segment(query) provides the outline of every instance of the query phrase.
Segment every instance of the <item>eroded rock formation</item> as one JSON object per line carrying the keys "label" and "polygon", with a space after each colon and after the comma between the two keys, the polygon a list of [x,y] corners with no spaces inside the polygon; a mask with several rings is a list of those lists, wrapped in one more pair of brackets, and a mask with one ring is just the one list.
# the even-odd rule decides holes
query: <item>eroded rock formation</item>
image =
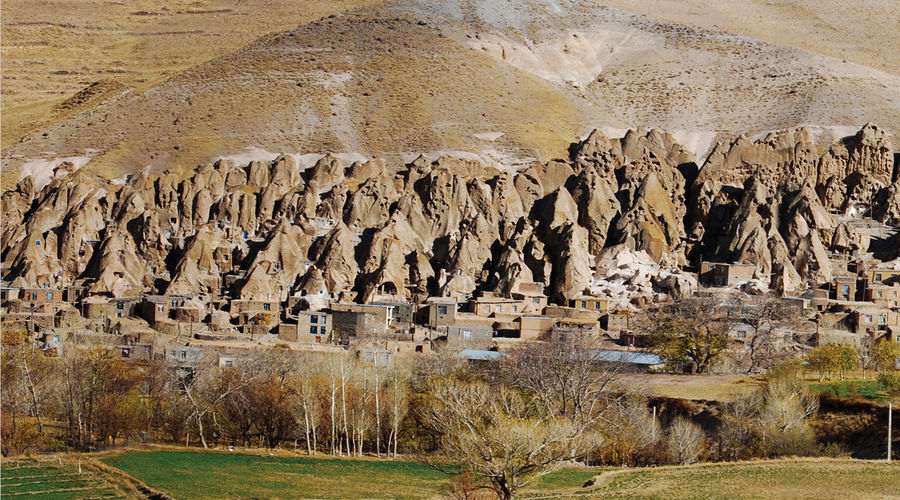
{"label": "eroded rock formation", "polygon": [[[303,171],[291,155],[240,165],[224,160],[198,167],[185,179],[170,173],[132,176],[123,184],[81,174],[59,175],[38,192],[30,176],[2,195],[4,279],[31,286],[64,287],[85,279],[91,293],[117,297],[140,293],[205,294],[260,300],[283,300],[290,295],[339,296],[365,301],[383,293],[417,301],[429,295],[463,294],[491,290],[507,294],[522,282],[542,281],[552,300],[562,301],[582,294],[603,279],[672,296],[688,294],[697,284],[674,270],[706,260],[755,263],[760,281],[780,290],[797,290],[832,279],[830,253],[866,252],[869,238],[847,221],[864,214],[894,227],[900,222],[900,184],[885,131],[868,124],[855,135],[830,145],[817,145],[807,129],[773,132],[755,141],[744,135],[715,143],[703,166],[669,134],[658,130],[631,130],[623,138],[611,138],[597,130],[572,147],[571,157],[510,171],[459,158],[417,159],[407,165],[392,165],[380,159],[346,165],[330,153]],[[643,255],[665,272],[646,276],[609,269],[597,262],[612,249]]]}

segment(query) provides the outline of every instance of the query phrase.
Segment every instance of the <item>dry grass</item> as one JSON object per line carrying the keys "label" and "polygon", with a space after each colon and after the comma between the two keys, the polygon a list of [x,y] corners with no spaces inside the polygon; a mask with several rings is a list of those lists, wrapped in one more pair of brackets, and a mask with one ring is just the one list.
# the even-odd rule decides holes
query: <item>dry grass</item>
{"label": "dry grass", "polygon": [[682,375],[660,374],[627,374],[618,382],[632,389],[639,389],[644,394],[652,396],[680,399],[702,400],[730,402],[759,388],[762,382],[752,377],[741,375]]}
{"label": "dry grass", "polygon": [[267,33],[290,28],[331,14],[374,3],[380,0],[306,0],[300,4],[289,0],[274,0],[264,2],[233,0],[171,0],[164,3],[152,0],[130,0],[126,2],[98,0],[5,0],[2,7],[3,105],[3,146],[7,145],[27,131],[64,116],[57,107],[67,98],[95,81],[114,81],[141,91],[185,69],[238,49]]}
{"label": "dry grass", "polygon": [[788,499],[867,499],[895,497],[900,489],[900,464],[868,461],[819,459],[797,460],[782,460],[739,463],[707,464],[691,466],[608,471],[596,477],[596,485],[589,490],[590,496],[624,498],[665,498],[669,499],[704,498],[741,499],[745,498]]}
{"label": "dry grass", "polygon": [[893,0],[879,0],[863,2],[847,2],[843,0],[791,0],[774,2],[765,0],[731,0],[724,2],[701,0],[601,0],[605,4],[622,8],[667,21],[744,35],[781,46],[793,47],[900,75],[900,60],[895,55],[900,48],[900,39],[896,35],[896,26],[900,24],[900,11]]}
{"label": "dry grass", "polygon": [[[800,124],[859,125],[871,119],[890,129],[900,128],[900,109],[896,101],[900,78],[861,66],[849,66],[792,49],[818,43],[815,31],[783,45],[764,29],[742,27],[729,8],[711,8],[706,24],[696,29],[598,8],[587,2],[564,16],[522,1],[518,9],[488,1],[464,3],[465,18],[451,19],[444,3],[410,2],[420,13],[401,12],[374,0],[308,1],[173,0],[163,6],[151,0],[121,1],[11,0],[3,3],[3,186],[16,179],[19,166],[29,159],[79,155],[90,149],[100,151],[86,168],[114,178],[150,166],[184,170],[218,155],[231,154],[253,145],[273,152],[355,152],[397,157],[407,153],[458,150],[485,152],[520,161],[564,156],[568,143],[594,126],[654,126],[708,134],[795,126]],[[562,59],[601,61],[578,89],[543,75],[542,68]],[[804,3],[806,11],[778,10],[785,23],[806,22],[820,11]],[[851,40],[861,25],[849,21],[834,24],[840,40]],[[875,42],[865,42],[861,53],[873,61],[896,52],[889,45],[872,53]],[[531,61],[517,66],[504,59],[504,46]],[[775,45],[721,34],[722,28],[772,41]],[[660,1],[659,19],[675,17],[676,8]],[[496,142],[475,138],[475,133],[504,133]],[[891,16],[874,16],[878,34]],[[74,96],[94,82],[105,82],[86,95]],[[492,50],[480,49],[478,40],[492,40]],[[522,28],[503,27],[507,15]],[[344,13],[335,18],[312,22],[330,13]],[[698,0],[690,2],[694,12],[704,4]],[[612,38],[589,38],[607,32]],[[718,26],[720,17],[733,24]],[[645,9],[630,1],[627,8]]]}

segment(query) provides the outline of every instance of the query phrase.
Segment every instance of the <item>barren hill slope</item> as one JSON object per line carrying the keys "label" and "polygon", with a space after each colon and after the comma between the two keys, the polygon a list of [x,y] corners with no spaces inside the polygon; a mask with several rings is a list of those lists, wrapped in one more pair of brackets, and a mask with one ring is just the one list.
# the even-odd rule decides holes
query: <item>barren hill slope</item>
{"label": "barren hill slope", "polygon": [[878,69],[740,35],[660,21],[591,2],[538,0],[434,2],[413,0],[366,7],[261,38],[245,48],[181,72],[145,90],[125,90],[37,130],[2,152],[5,170],[16,171],[26,163],[32,171],[44,164],[32,160],[62,157],[92,157],[87,168],[111,177],[151,167],[185,168],[217,156],[239,153],[250,147],[273,152],[351,152],[392,157],[432,151],[461,150],[511,163],[562,156],[572,137],[599,126],[614,132],[631,126],[665,127],[700,156],[718,133],[752,132],[803,125],[858,128],[864,122],[876,122],[890,130],[900,130],[900,79],[886,63]]}
{"label": "barren hill slope", "polygon": [[181,71],[244,46],[266,33],[281,31],[338,12],[380,2],[376,0],[276,0],[255,1],[235,0],[122,0],[7,0],[2,3],[2,56],[3,60],[2,97],[3,116],[2,145],[9,146],[25,134],[64,118],[77,109],[84,109],[128,88],[144,90]]}

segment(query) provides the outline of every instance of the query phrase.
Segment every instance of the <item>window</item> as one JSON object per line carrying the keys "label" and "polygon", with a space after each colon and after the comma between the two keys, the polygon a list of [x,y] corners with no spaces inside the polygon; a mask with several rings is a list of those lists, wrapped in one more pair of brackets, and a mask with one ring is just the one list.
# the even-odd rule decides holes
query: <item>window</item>
{"label": "window", "polygon": [[310,334],[317,335],[318,333],[318,327],[316,326],[311,326],[310,329]]}
{"label": "window", "polygon": [[468,330],[463,330],[462,332],[463,338],[467,340],[471,338],[472,332]]}
{"label": "window", "polygon": [[41,246],[41,242],[39,240],[35,240],[35,242],[34,242],[36,247],[40,247]]}
{"label": "window", "polygon": [[315,315],[311,315],[310,318],[310,322],[314,324],[317,324],[318,322],[319,316]]}
{"label": "window", "polygon": [[884,276],[880,273],[879,273],[875,275],[875,281],[882,281],[883,277]]}
{"label": "window", "polygon": [[187,354],[187,352],[183,350],[184,351],[179,351],[179,356],[181,360],[186,360]]}
{"label": "window", "polygon": [[269,303],[264,303],[263,306],[263,310],[265,311],[269,311],[271,306],[270,305]]}
{"label": "window", "polygon": [[51,292],[46,292],[46,298],[48,301],[53,299],[53,293]]}
{"label": "window", "polygon": [[541,302],[539,297],[533,297],[532,299],[532,303],[535,304],[540,304],[540,302]]}
{"label": "window", "polygon": [[321,324],[325,324],[327,320],[327,316],[323,315],[321,317]]}
{"label": "window", "polygon": [[164,311],[164,305],[160,304],[161,305],[157,305],[157,311],[162,312]]}
{"label": "window", "polygon": [[594,305],[596,310],[600,310],[601,308],[601,304],[599,302],[595,302]]}
{"label": "window", "polygon": [[124,303],[122,302],[118,302],[116,305],[116,307],[117,309],[122,310],[124,309]]}
{"label": "window", "polygon": [[448,309],[446,305],[439,305],[438,308],[438,314],[441,315],[445,315],[448,313]]}

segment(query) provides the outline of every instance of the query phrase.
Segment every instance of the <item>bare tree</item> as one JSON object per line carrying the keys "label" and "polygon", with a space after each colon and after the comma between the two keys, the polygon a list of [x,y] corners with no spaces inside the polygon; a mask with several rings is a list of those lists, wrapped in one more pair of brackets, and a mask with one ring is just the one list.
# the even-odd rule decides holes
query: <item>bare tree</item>
{"label": "bare tree", "polygon": [[689,464],[697,462],[700,458],[705,448],[705,435],[698,425],[683,417],[676,417],[670,426],[666,429],[666,448],[668,455],[669,461],[679,464]]}
{"label": "bare tree", "polygon": [[765,387],[728,405],[723,410],[722,423],[718,434],[720,459],[740,459],[758,456],[803,455],[815,451],[815,437],[808,420],[818,410],[818,398],[809,391],[799,374],[802,369],[793,363],[770,370]]}
{"label": "bare tree", "polygon": [[465,464],[474,474],[487,480],[496,494],[502,499],[509,499],[539,473],[554,467],[563,461],[584,456],[593,440],[584,422],[559,415],[558,411],[549,411],[545,403],[506,386],[493,386],[483,382],[467,382],[452,377],[432,380],[428,405],[422,408],[423,421],[440,435],[442,448],[445,455]]}
{"label": "bare tree", "polygon": [[299,367],[292,379],[292,385],[296,386],[295,401],[296,412],[302,415],[306,446],[308,455],[318,451],[318,427],[322,417],[321,413],[320,394],[317,389],[321,384],[321,364],[314,360],[310,359]]}
{"label": "bare tree", "polygon": [[773,334],[777,327],[795,327],[803,321],[785,302],[774,297],[765,296],[760,298],[746,299],[742,298],[737,300],[736,309],[732,317],[738,322],[748,325],[751,329],[751,336],[747,344],[749,361],[748,373],[752,373],[768,368],[778,360],[778,346]]}
{"label": "bare tree", "polygon": [[190,376],[182,377],[180,381],[181,388],[193,410],[188,414],[187,421],[196,424],[201,443],[204,448],[208,448],[205,423],[207,418],[212,419],[215,426],[220,427],[217,421],[217,414],[221,409],[221,404],[249,385],[257,378],[262,376],[266,373],[261,368],[266,366],[271,360],[263,356],[249,357],[241,361],[238,367],[218,367],[216,359],[212,356],[207,356],[192,372]]}
{"label": "bare tree", "polygon": [[[22,343],[7,342],[14,333],[4,336],[4,345],[2,351],[2,366],[0,366],[0,396],[2,419],[2,449],[4,454],[17,453],[39,448],[45,441],[44,421],[51,414],[55,390],[56,363],[45,357],[41,351],[37,351]],[[31,418],[23,419],[24,414]]]}
{"label": "bare tree", "polygon": [[702,299],[687,299],[673,303],[656,307],[645,312],[638,322],[638,330],[648,337],[653,348],[671,365],[686,365],[692,373],[706,373],[710,368],[728,348],[730,341],[729,332],[734,320],[729,317],[727,310],[722,304]]}
{"label": "bare tree", "polygon": [[604,422],[599,431],[603,438],[596,451],[596,457],[604,463],[626,466],[646,465],[658,461],[658,445],[663,435],[659,422],[649,407],[646,397],[633,393],[620,399],[607,410]]}
{"label": "bare tree", "polygon": [[408,399],[408,395],[410,379],[409,367],[405,365],[399,360],[395,360],[391,370],[389,394],[390,400],[390,416],[391,428],[387,443],[388,454],[392,451],[394,457],[397,457],[398,446],[400,435],[400,424],[406,415],[409,403]]}
{"label": "bare tree", "polygon": [[501,367],[504,380],[508,385],[526,390],[544,406],[544,410],[549,414],[555,414],[575,420],[583,420],[589,424],[599,418],[608,405],[609,389],[618,374],[618,366],[614,364],[601,365],[596,358],[597,349],[594,342],[586,338],[575,337],[565,341],[532,343],[524,345],[513,351],[505,359]]}

